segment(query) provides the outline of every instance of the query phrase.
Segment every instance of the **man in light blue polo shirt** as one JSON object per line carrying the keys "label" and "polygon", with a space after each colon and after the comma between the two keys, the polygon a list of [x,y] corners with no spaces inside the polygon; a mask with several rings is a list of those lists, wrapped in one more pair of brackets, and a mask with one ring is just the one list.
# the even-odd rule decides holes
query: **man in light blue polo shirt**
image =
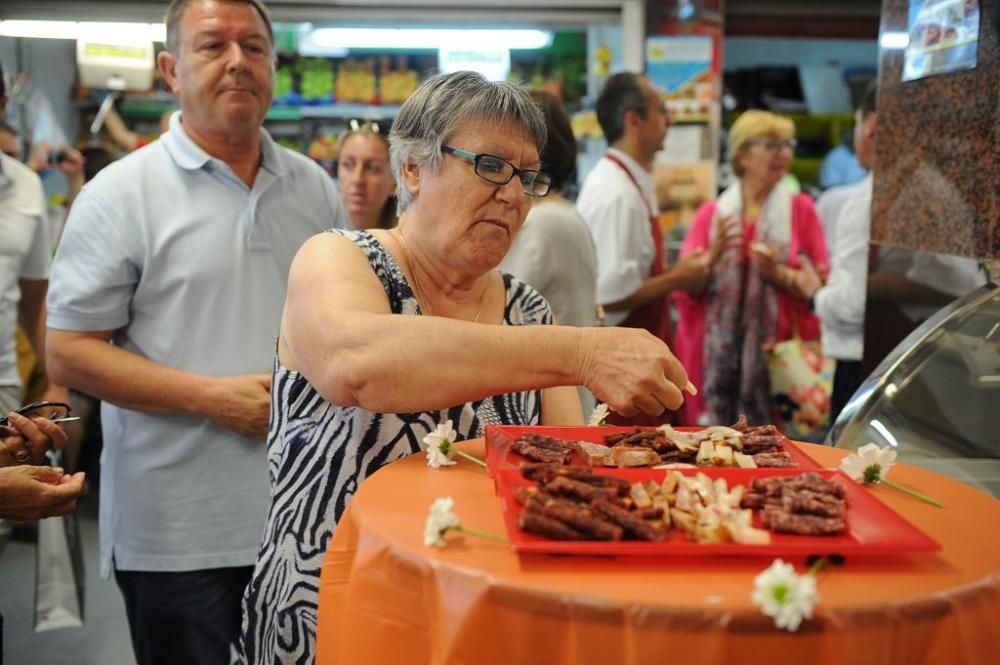
{"label": "man in light blue polo shirt", "polygon": [[273,33],[265,8],[256,0],[174,0],[167,12],[168,49],[158,55],[158,67],[180,100],[181,108],[160,140],[107,167],[86,187],[74,205],[55,260],[48,305],[50,371],[59,380],[103,400],[104,445],[100,513],[102,575],[113,571],[123,593],[138,664],[216,664],[228,661],[228,646],[240,629],[240,600],[258,550],[269,498],[264,442],[268,424],[270,375],[290,262],[305,239],[329,227],[348,228],[347,218],[330,177],[308,159],[277,146],[261,127],[273,94]]}

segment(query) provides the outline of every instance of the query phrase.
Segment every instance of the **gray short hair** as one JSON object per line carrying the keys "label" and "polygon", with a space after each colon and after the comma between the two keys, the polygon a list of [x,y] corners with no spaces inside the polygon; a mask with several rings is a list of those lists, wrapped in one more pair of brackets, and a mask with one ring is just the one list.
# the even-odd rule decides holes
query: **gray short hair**
{"label": "gray short hair", "polygon": [[[164,21],[167,35],[166,46],[167,51],[176,55],[179,43],[180,22],[184,12],[189,5],[206,0],[172,0],[167,10]],[[272,22],[267,9],[260,0],[223,0],[227,1],[240,2],[251,6],[258,14],[265,24],[271,45],[274,46],[274,35]]]}
{"label": "gray short hair", "polygon": [[520,126],[540,153],[546,143],[546,127],[544,117],[540,109],[527,92],[510,83],[489,81],[479,74],[471,71],[462,71],[454,73],[438,75],[424,82],[404,103],[393,122],[390,138],[390,163],[397,185],[398,212],[402,213],[414,199],[406,187],[402,171],[403,165],[410,161],[423,170],[434,172],[439,168],[442,155],[441,148],[459,129],[471,122],[486,121],[497,124],[510,123]]}

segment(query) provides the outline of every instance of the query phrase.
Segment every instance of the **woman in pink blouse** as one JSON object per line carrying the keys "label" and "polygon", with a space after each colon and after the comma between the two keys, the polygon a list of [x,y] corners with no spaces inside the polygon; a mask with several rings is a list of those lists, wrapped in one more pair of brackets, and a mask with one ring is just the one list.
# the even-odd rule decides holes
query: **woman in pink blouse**
{"label": "woman in pink blouse", "polygon": [[783,183],[794,151],[794,125],[790,120],[765,111],[753,110],[742,113],[730,130],[730,161],[738,179],[716,201],[704,204],[696,214],[680,255],[708,251],[716,255],[712,272],[700,294],[673,293],[680,317],[673,348],[701,393],[686,400],[681,413],[682,424],[730,424],[744,412],[752,425],[771,422],[768,375],[764,347],[773,341],[789,339],[797,332],[805,340],[819,337],[819,324],[796,280],[805,256],[822,276],[828,272],[828,255],[822,228],[811,198],[795,191]]}

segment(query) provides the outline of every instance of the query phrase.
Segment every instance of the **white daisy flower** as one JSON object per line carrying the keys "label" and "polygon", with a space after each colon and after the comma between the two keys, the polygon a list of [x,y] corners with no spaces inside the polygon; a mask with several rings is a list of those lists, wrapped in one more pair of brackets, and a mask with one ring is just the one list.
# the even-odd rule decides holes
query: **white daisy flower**
{"label": "white daisy flower", "polygon": [[792,632],[796,631],[803,619],[811,619],[814,605],[820,600],[816,590],[816,580],[813,574],[799,575],[795,573],[794,567],[780,559],[776,559],[771,566],[756,577],[754,581],[753,602],[761,607],[764,614],[773,618],[777,627]]}
{"label": "white daisy flower", "polygon": [[608,415],[609,410],[607,404],[601,403],[595,406],[590,415],[588,422],[588,426],[599,426],[604,425],[604,422]]}
{"label": "white daisy flower", "polygon": [[453,497],[442,497],[437,499],[431,504],[425,526],[424,537],[424,544],[428,547],[446,547],[446,542],[443,537],[446,532],[459,526],[458,516],[453,512],[454,502]]}
{"label": "white daisy flower", "polygon": [[868,443],[860,448],[853,454],[849,455],[842,460],[840,467],[845,473],[855,480],[868,484],[882,481],[895,462],[897,453],[888,447],[881,448],[874,443]]}
{"label": "white daisy flower", "polygon": [[457,464],[452,458],[452,445],[457,438],[457,433],[452,426],[452,419],[438,425],[435,429],[423,438],[423,443],[427,445],[427,462],[428,466],[435,469],[444,466]]}

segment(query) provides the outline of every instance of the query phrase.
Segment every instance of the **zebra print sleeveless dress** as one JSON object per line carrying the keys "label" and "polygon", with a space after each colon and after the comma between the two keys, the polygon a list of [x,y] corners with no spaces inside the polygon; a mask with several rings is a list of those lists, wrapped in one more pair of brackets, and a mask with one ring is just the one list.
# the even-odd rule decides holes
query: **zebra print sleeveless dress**
{"label": "zebra print sleeveless dress", "polygon": [[[276,357],[272,384],[268,454],[271,505],[259,555],[243,600],[242,634],[234,654],[234,662],[258,665],[289,664],[312,665],[314,661],[319,577],[322,561],[336,525],[360,483],[384,465],[423,449],[422,438],[442,422],[451,419],[460,439],[480,437],[488,424],[539,424],[541,416],[541,391],[532,391],[500,395],[440,411],[390,414],[375,413],[356,407],[339,407],[324,400],[300,373],[282,367]],[[385,289],[393,314],[420,315],[416,299],[398,264],[387,250],[366,231],[334,231],[354,241],[366,255],[373,270]],[[504,273],[506,292],[504,325],[552,324],[550,306],[535,289]]]}

